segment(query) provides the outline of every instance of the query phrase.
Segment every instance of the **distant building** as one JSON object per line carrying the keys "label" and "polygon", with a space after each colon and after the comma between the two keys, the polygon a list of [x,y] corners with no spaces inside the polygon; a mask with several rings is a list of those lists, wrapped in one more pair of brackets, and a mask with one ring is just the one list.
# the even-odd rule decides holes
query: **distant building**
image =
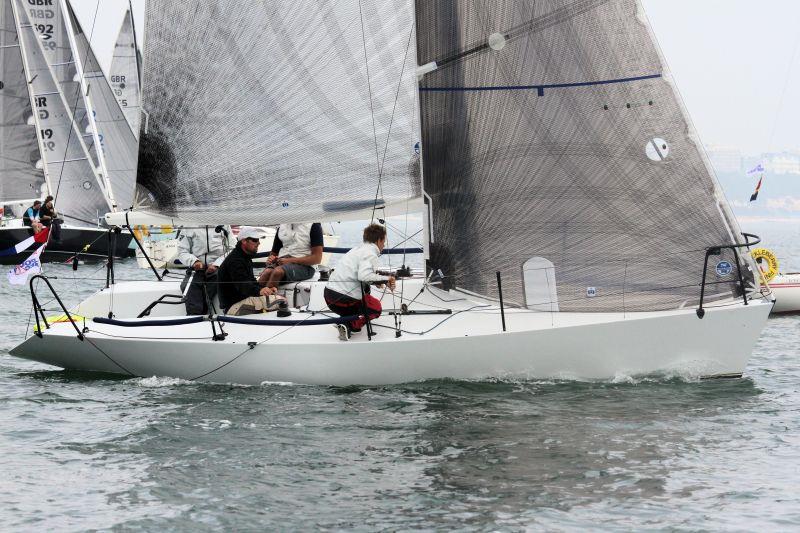
{"label": "distant building", "polygon": [[786,151],[778,153],[763,154],[763,162],[767,172],[776,175],[785,175],[787,174],[800,175],[800,153]]}
{"label": "distant building", "polygon": [[707,145],[706,151],[714,169],[717,173],[739,173],[742,169],[742,165],[743,157],[740,149],[731,146],[715,145]]}

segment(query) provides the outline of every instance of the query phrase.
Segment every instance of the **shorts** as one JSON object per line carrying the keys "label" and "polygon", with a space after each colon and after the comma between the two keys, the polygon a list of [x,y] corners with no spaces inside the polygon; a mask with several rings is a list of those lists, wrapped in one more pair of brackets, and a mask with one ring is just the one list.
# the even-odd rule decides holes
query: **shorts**
{"label": "shorts", "polygon": [[281,282],[296,282],[306,280],[312,278],[316,271],[314,267],[295,263],[290,263],[280,266],[283,268],[285,275]]}

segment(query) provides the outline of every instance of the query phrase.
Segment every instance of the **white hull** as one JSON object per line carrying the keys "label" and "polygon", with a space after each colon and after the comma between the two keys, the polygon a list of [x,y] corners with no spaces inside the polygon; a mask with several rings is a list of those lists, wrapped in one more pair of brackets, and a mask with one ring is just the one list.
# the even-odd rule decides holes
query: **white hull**
{"label": "white hull", "polygon": [[[467,300],[459,293],[428,289],[411,306],[412,310],[453,309],[453,315],[403,315],[402,328],[410,332],[430,331],[422,335],[407,333],[396,339],[393,316],[383,316],[375,322],[379,335],[369,342],[364,331],[347,342],[339,341],[332,325],[296,326],[262,326],[227,323],[224,327],[228,335],[224,341],[212,341],[210,322],[176,326],[130,328],[86,321],[85,341],[79,340],[71,323],[52,324],[41,338],[33,336],[10,352],[14,355],[64,368],[150,376],[155,375],[222,383],[259,384],[265,382],[286,382],[328,385],[379,385],[440,378],[478,379],[482,378],[608,380],[623,375],[641,375],[676,372],[699,376],[741,376],[752,349],[766,321],[773,303],[759,299],[746,306],[740,301],[706,308],[702,321],[692,309],[663,312],[616,314],[548,313],[506,309],[507,332],[502,332],[498,306],[475,299]],[[140,282],[120,285],[115,291],[115,317],[135,316],[157,293],[175,292],[176,282]],[[106,317],[110,290],[95,295],[75,311]],[[312,288],[310,309],[321,309],[321,285]],[[150,317],[177,314],[180,306],[159,306]],[[405,295],[415,296],[419,292],[421,280],[406,281]],[[400,300],[387,293],[382,297],[384,308],[400,307]],[[321,318],[296,311],[289,320]],[[275,320],[273,313],[254,317]]]}
{"label": "white hull", "polygon": [[773,294],[776,300],[772,313],[796,313],[800,312],[800,273],[790,273],[786,274],[779,274],[769,283],[769,287]]}

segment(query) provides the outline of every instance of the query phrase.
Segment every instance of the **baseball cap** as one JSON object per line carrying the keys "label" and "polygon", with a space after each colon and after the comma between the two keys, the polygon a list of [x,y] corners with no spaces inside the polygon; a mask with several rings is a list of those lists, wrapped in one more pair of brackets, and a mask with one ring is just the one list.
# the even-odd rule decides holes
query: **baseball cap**
{"label": "baseball cap", "polygon": [[241,241],[248,238],[260,239],[266,236],[265,232],[262,228],[250,226],[242,226],[239,231],[237,239]]}

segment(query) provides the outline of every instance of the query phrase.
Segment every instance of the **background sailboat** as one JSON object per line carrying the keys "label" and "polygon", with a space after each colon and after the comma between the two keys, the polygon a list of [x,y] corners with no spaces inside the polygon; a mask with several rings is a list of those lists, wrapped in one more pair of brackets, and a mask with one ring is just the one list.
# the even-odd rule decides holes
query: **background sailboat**
{"label": "background sailboat", "polygon": [[[26,142],[30,148],[28,157],[41,174],[43,182],[35,193],[29,191],[29,202],[18,209],[20,216],[33,199],[43,198],[47,193],[55,196],[60,216],[67,219],[59,241],[50,242],[42,259],[61,260],[83,251],[86,257],[106,257],[108,245],[104,229],[100,228],[98,216],[110,208],[102,182],[98,180],[97,155],[94,145],[92,130],[76,77],[78,71],[63,25],[59,24],[60,5],[33,9],[23,3],[9,0],[2,3],[2,21],[4,37],[14,44],[4,51],[2,66],[8,70],[17,101],[16,106],[4,106],[1,110],[4,121],[15,122],[15,113],[26,112],[23,97],[29,102],[27,120],[31,126]],[[27,237],[29,230],[18,220],[9,221],[0,231],[0,249],[10,248]],[[0,178],[4,188],[13,188],[25,174],[19,168],[9,169]],[[117,244],[117,255],[124,255],[130,236],[121,236]],[[19,254],[2,257],[0,263],[18,263],[20,258]],[[32,24],[30,16],[42,19],[40,24]],[[4,155],[15,157],[8,144],[9,151],[3,150]],[[22,85],[15,85],[12,79],[21,80]]]}
{"label": "background sailboat", "polygon": [[[149,209],[155,215],[189,220],[254,224],[383,215],[395,209],[411,211],[425,198],[428,275],[403,280],[400,294],[383,294],[384,306],[398,310],[376,321],[380,336],[339,343],[328,324],[319,284],[307,284],[309,299],[297,306],[293,318],[173,317],[160,322],[143,317],[142,308],[174,288],[167,282],[121,284],[88,298],[76,310],[94,318],[78,340],[73,324],[60,324],[11,352],[60,366],[144,375],[158,374],[221,382],[389,383],[428,378],[543,377],[598,379],[690,367],[703,376],[740,375],[773,303],[756,292],[750,261],[736,249],[747,247],[703,156],[637,0],[498,1],[486,6],[470,1],[412,2],[386,0],[368,5],[354,0],[310,7],[286,2],[241,9],[231,0],[216,0],[193,6],[148,2],[143,100],[150,122],[140,141],[139,178],[149,179],[158,202]],[[189,57],[174,26],[205,35]],[[153,307],[151,317],[175,313],[174,306]],[[109,214],[107,221],[123,221],[122,214]]]}

